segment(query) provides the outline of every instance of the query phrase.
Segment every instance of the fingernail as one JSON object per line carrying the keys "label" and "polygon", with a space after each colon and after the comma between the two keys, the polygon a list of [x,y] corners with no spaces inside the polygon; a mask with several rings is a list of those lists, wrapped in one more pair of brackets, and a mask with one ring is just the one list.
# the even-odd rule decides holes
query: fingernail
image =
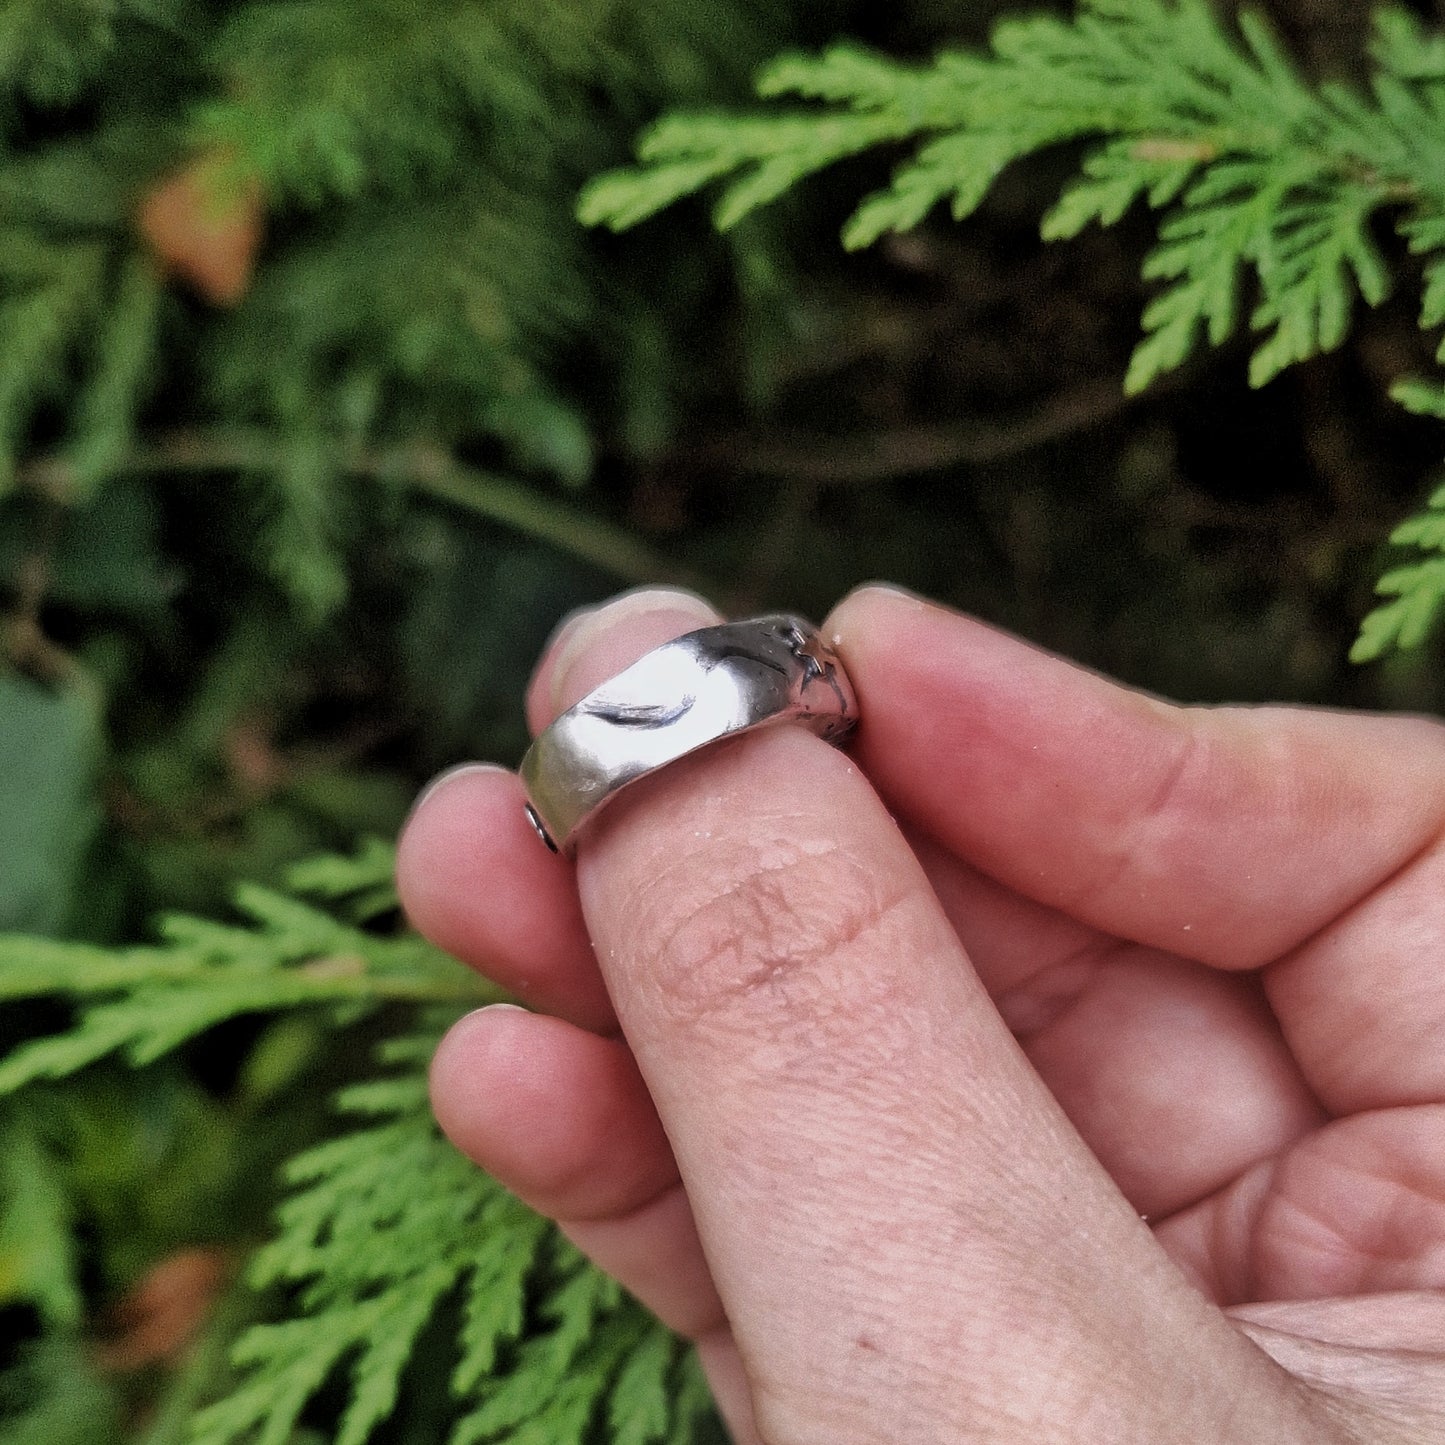
{"label": "fingernail", "polygon": [[[558,655],[552,667],[551,700],[555,712],[562,710],[599,683],[627,666],[640,652],[616,661],[601,643],[626,623],[630,626],[646,615],[655,618],[655,627],[638,629],[658,634],[648,645],[655,646],[684,632],[718,623],[722,616],[698,594],[675,588],[648,588],[625,593],[610,602],[575,619],[569,630],[558,638]],[[586,685],[579,685],[579,673],[586,675]]]}
{"label": "fingernail", "polygon": [[[520,1012],[525,1014],[531,1012],[516,1003],[502,1001],[489,1004],[468,1011],[452,1024],[441,1043],[439,1051],[448,1047],[448,1042],[458,1036],[469,1033],[485,1016],[503,1012]],[[482,1023],[483,1028],[489,1027]]]}
{"label": "fingernail", "polygon": [[496,764],[481,762],[468,762],[453,767],[442,772],[425,785],[413,803],[401,830],[405,831],[406,826],[426,802],[447,788],[458,778],[483,773],[504,773],[508,770]]}
{"label": "fingernail", "polygon": [[932,605],[928,599],[917,593],[911,591],[891,582],[874,581],[865,584],[860,590],[890,595],[916,604]]}
{"label": "fingernail", "polygon": [[575,608],[563,615],[546,639],[538,655],[545,658],[553,649],[563,646],[585,618],[598,610],[597,604],[588,604]]}

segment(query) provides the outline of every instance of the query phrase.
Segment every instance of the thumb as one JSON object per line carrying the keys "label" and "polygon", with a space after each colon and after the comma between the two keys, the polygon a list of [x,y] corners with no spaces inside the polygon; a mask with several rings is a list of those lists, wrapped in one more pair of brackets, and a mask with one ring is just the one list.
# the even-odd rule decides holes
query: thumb
{"label": "thumb", "polygon": [[[719,743],[637,781],[584,834],[576,866],[582,907],[618,1014],[671,1141],[749,1381],[759,1433],[771,1445],[845,1442],[1327,1440],[1304,1392],[1180,1277],[1068,1123],[998,1017],[896,824],[849,758],[800,729],[781,727]],[[548,692],[560,709],[661,641],[632,599],[586,617],[552,662]]]}

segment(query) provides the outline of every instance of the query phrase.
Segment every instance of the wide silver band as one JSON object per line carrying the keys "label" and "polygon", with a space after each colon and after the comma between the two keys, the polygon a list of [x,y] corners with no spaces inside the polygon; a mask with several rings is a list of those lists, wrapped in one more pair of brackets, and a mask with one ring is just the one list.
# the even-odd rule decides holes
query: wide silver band
{"label": "wide silver band", "polygon": [[529,800],[526,812],[543,840],[554,850],[573,847],[579,829],[628,783],[722,738],[780,722],[800,723],[829,741],[840,742],[857,722],[856,697],[837,655],[809,622],[797,616],[780,614],[700,629],[657,648],[560,715],[535,741],[522,760],[520,772]]}

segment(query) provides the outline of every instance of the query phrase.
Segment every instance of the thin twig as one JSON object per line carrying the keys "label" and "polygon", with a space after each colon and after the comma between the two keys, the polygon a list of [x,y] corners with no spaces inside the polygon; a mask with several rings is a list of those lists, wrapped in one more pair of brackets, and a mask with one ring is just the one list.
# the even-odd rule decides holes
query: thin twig
{"label": "thin twig", "polygon": [[[439,448],[417,445],[380,452],[352,452],[339,455],[340,469],[349,474],[403,487],[544,542],[630,582],[664,581],[702,585],[695,574],[624,529],[504,477],[461,463]],[[112,466],[113,475],[278,469],[285,460],[284,445],[263,431],[231,430],[170,431],[144,442]],[[19,484],[55,500],[73,505],[82,496],[73,468],[62,453],[35,458],[18,470]]]}
{"label": "thin twig", "polygon": [[586,515],[519,483],[459,462],[440,450],[413,447],[382,455],[350,460],[348,470],[384,481],[391,481],[511,528],[633,582],[665,581],[698,587],[702,584],[696,574],[620,527]]}
{"label": "thin twig", "polygon": [[734,439],[698,449],[687,457],[687,461],[721,463],[754,474],[787,477],[824,486],[858,486],[875,484],[909,474],[938,470],[957,465],[981,465],[1021,454],[1092,428],[1116,416],[1131,403],[1116,379],[1090,383],[1063,394],[1035,412],[999,423],[979,422],[962,425],[902,427],[839,439],[800,434],[740,442]]}
{"label": "thin twig", "polygon": [[59,542],[64,507],[51,495],[41,494],[42,515],[36,548],[20,559],[14,570],[14,604],[9,614],[0,618],[0,656],[21,671],[49,684],[59,684],[76,675],[76,661],[46,633],[42,623],[42,612],[51,581],[54,555]]}

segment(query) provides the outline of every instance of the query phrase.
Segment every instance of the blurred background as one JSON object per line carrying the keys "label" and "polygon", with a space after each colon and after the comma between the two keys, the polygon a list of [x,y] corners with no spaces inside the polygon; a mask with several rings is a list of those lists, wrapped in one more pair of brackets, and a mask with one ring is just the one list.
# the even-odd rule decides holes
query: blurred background
{"label": "blurred background", "polygon": [[[780,50],[850,36],[904,58],[984,37],[1001,0],[608,0],[234,0],[8,0],[0,20],[0,930],[123,942],[162,910],[222,911],[236,879],[276,880],[299,857],[396,831],[417,788],[437,769],[467,758],[515,761],[523,744],[522,687],[541,642],[565,610],[650,579],[688,582],[734,613],[788,606],[817,617],[858,581],[889,577],[1145,687],[1185,699],[1275,699],[1437,710],[1445,699],[1439,664],[1418,654],[1362,670],[1345,661],[1394,524],[1429,490],[1441,432],[1385,400],[1389,380],[1428,364],[1410,290],[1359,322],[1350,346],[1251,393],[1242,342],[1127,402],[1120,385],[1147,292],[1138,277],[1147,219],[1046,248],[1037,221],[1072,164],[1066,153],[1016,169],[967,226],[942,218],[851,257],[836,242],[840,222],[888,170],[886,155],[840,167],[720,237],[700,204],[682,206],[622,237],[584,231],[572,217],[579,186],[626,159],[639,128],[671,106],[746,104],[755,67]],[[1357,74],[1369,11],[1355,0],[1272,0],[1264,6],[1314,74]],[[94,1183],[134,1257],[116,1279],[196,1230],[200,1193],[147,1189]],[[150,1081],[94,1104],[97,1135],[189,1129],[205,1101]],[[216,1133],[222,1175],[245,1173],[233,1139]]]}
{"label": "blurred background", "polygon": [[[459,758],[515,759],[523,741],[521,687],[540,643],[565,609],[653,577],[691,581],[733,612],[787,605],[818,616],[859,580],[890,577],[1142,685],[1176,696],[1435,706],[1441,689],[1428,659],[1355,670],[1344,661],[1390,526],[1427,488],[1440,436],[1384,399],[1385,384],[1424,357],[1409,295],[1361,320],[1353,346],[1250,393],[1237,346],[1130,403],[1119,386],[1147,290],[1137,277],[1148,221],[1046,248],[1036,221],[1071,162],[1066,154],[1012,173],[975,223],[935,222],[853,257],[837,245],[837,227],[889,158],[838,168],[722,238],[695,204],[620,237],[583,231],[571,216],[583,180],[627,158],[638,128],[671,105],[746,103],[754,67],[780,49],[850,35],[904,57],[985,35],[998,0],[850,3],[329,3],[10,6],[0,185],[0,434],[9,467],[0,501],[0,928],[127,936],[163,907],[214,908],[235,876],[268,878],[295,856],[397,826],[418,784]],[[1273,0],[1270,12],[1316,71],[1354,72],[1368,15],[1349,0]]]}

